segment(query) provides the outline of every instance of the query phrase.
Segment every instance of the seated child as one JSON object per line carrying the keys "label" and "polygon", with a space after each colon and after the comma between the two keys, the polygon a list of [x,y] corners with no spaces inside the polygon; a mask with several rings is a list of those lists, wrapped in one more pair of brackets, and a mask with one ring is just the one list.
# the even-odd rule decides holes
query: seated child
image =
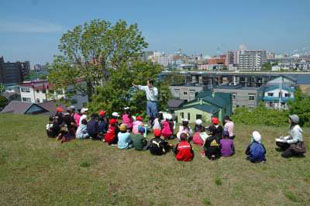
{"label": "seated child", "polygon": [[187,141],[187,134],[183,133],[180,136],[181,141],[175,146],[174,150],[175,156],[176,154],[176,159],[179,161],[191,161],[194,157],[194,152],[193,152],[191,144]]}
{"label": "seated child", "polygon": [[230,139],[230,136],[228,131],[224,131],[223,133],[223,137],[220,141],[221,155],[221,156],[225,157],[232,156],[235,152],[234,144],[233,139]]}
{"label": "seated child", "polygon": [[149,149],[151,154],[156,155],[162,155],[166,153],[170,150],[171,146],[167,142],[160,138],[161,136],[161,131],[157,129],[156,129],[153,131],[155,138],[151,139],[150,142]]}
{"label": "seated child", "polygon": [[50,137],[54,138],[58,136],[60,130],[60,126],[58,124],[57,119],[52,116],[49,117],[49,122],[46,126],[46,128],[47,136]]}
{"label": "seated child", "polygon": [[215,135],[216,130],[215,129],[214,127],[210,127],[209,129],[210,135],[206,140],[204,145],[204,149],[206,157],[209,159],[214,160],[219,158],[220,156],[220,147],[219,140]]}
{"label": "seated child", "polygon": [[127,126],[127,130],[131,132],[133,127],[133,121],[134,121],[129,107],[125,107],[124,109],[124,113],[122,117],[122,123],[126,125]]}
{"label": "seated child", "polygon": [[202,121],[201,119],[197,119],[195,123],[195,132],[193,136],[193,143],[199,145],[199,146],[203,146],[204,142],[204,140],[201,136],[201,133],[204,132],[205,128],[202,125]]}
{"label": "seated child", "polygon": [[105,114],[105,111],[101,110],[99,113],[99,119],[98,123],[99,135],[102,136],[107,132],[108,126],[108,122],[107,118]]}
{"label": "seated child", "polygon": [[251,142],[248,146],[245,152],[245,153],[247,156],[247,160],[249,160],[253,163],[256,163],[266,161],[265,154],[266,154],[266,150],[263,144],[262,143],[262,138],[260,133],[256,131],[255,130],[252,134]]}
{"label": "seated child", "polygon": [[223,127],[220,125],[219,124],[219,119],[216,117],[212,117],[211,119],[212,125],[209,127],[214,127],[215,131],[214,129],[214,135],[219,139],[221,139],[223,131]]}
{"label": "seated child", "polygon": [[143,117],[139,116],[137,116],[136,119],[137,120],[133,122],[133,126],[132,133],[135,134],[139,134],[139,129],[138,131],[139,127],[140,126],[144,126],[143,121]]}
{"label": "seated child", "polygon": [[164,121],[162,121],[162,128],[161,132],[162,136],[166,139],[170,139],[173,133],[173,131],[171,127],[171,125],[169,121],[170,119],[171,121],[172,117],[170,114],[167,114]]}
{"label": "seated child", "polygon": [[145,132],[145,128],[141,126],[139,128],[139,134],[133,134],[132,133],[131,138],[133,142],[133,146],[134,146],[136,150],[140,151],[148,149],[147,148],[147,141],[145,137],[143,135]]}
{"label": "seated child", "polygon": [[132,147],[133,147],[133,143],[131,138],[130,135],[130,134],[127,130],[127,126],[125,124],[121,124],[119,130],[120,128],[120,132],[118,134],[118,148],[121,149],[128,149]]}
{"label": "seated child", "polygon": [[161,112],[159,112],[153,123],[153,128],[151,129],[155,130],[153,129],[157,129],[161,130],[162,126],[162,121],[164,120],[163,113]]}
{"label": "seated child", "polygon": [[192,133],[193,133],[191,128],[189,126],[189,121],[187,119],[183,119],[182,123],[183,124],[179,126],[179,130],[177,134],[178,141],[179,139],[180,141],[180,136],[182,133],[186,133],[188,137],[188,139],[190,139],[192,135]]}
{"label": "seated child", "polygon": [[78,139],[82,139],[89,138],[89,134],[87,132],[87,120],[85,119],[84,118],[81,122],[81,123],[78,127],[76,134],[76,138]]}
{"label": "seated child", "polygon": [[106,142],[110,145],[114,144],[113,145],[118,143],[118,140],[117,136],[119,131],[118,125],[118,123],[117,119],[113,119],[115,118],[109,120],[109,125],[107,133],[106,133],[104,138],[105,142]]}
{"label": "seated child", "polygon": [[97,118],[97,114],[91,114],[91,119],[87,124],[87,132],[93,141],[94,140],[101,140],[102,137],[100,137],[99,132],[99,128]]}

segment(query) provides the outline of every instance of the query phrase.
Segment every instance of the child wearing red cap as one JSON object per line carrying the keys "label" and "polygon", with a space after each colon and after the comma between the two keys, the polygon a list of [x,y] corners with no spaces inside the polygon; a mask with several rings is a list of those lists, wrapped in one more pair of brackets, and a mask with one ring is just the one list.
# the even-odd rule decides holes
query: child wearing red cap
{"label": "child wearing red cap", "polygon": [[107,118],[105,114],[105,111],[101,110],[100,112],[99,110],[99,119],[98,123],[99,135],[102,136],[107,132],[108,128],[108,122]]}
{"label": "child wearing red cap", "polygon": [[154,134],[154,138],[150,140],[150,142],[149,149],[151,154],[156,155],[162,155],[166,153],[170,150],[171,146],[164,140],[160,138],[161,136],[161,131],[159,129],[155,129],[153,132]]}
{"label": "child wearing red cap", "polygon": [[216,117],[212,117],[211,120],[212,124],[213,125],[209,126],[208,130],[210,131],[211,129],[212,131],[214,133],[213,135],[217,138],[218,142],[222,137],[223,132],[223,128],[220,124],[219,126],[219,119]]}
{"label": "child wearing red cap", "polygon": [[59,126],[62,125],[63,121],[63,112],[62,114],[63,110],[61,107],[57,107],[55,115],[55,117]]}
{"label": "child wearing red cap", "polygon": [[113,119],[115,118],[109,120],[109,125],[107,133],[106,133],[104,138],[105,142],[106,142],[110,145],[114,144],[113,145],[117,144],[118,140],[117,136],[119,131],[118,124],[118,123],[117,119]]}
{"label": "child wearing red cap", "polygon": [[191,161],[194,157],[194,152],[193,152],[191,144],[187,141],[187,135],[186,133],[182,133],[180,136],[180,140],[181,140],[176,146],[174,149],[175,156],[178,161]]}
{"label": "child wearing red cap", "polygon": [[137,120],[133,122],[133,128],[132,130],[133,134],[139,134],[139,127],[143,127],[144,126],[143,121],[143,117],[139,116],[137,116],[136,119]]}

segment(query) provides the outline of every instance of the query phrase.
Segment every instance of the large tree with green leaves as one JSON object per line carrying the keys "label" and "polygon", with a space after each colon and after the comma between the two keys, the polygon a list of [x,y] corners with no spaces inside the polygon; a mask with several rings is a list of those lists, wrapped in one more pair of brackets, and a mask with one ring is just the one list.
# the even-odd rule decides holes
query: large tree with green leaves
{"label": "large tree with green leaves", "polygon": [[5,87],[1,82],[0,84],[0,96],[4,91],[5,93]]}
{"label": "large tree with green leaves", "polygon": [[6,106],[9,102],[8,103],[8,98],[7,100],[4,96],[0,96],[0,110]]}
{"label": "large tree with green leaves", "polygon": [[[108,69],[117,70],[123,65],[128,65],[137,60],[141,53],[148,45],[141,34],[136,24],[129,25],[124,21],[120,20],[113,25],[110,22],[102,20],[93,20],[90,22],[76,27],[63,34],[60,40],[59,49],[61,54],[56,56],[51,66],[51,71],[48,77],[49,81],[54,84],[56,88],[65,88],[70,85],[75,85],[73,90],[82,94],[87,94],[90,100],[92,100],[92,96],[97,92],[96,88],[101,85],[101,86],[107,81],[109,74]],[[76,84],[76,81],[83,82],[83,84]]]}
{"label": "large tree with green leaves", "polygon": [[294,93],[294,100],[289,102],[288,104],[289,106],[289,110],[290,114],[296,114],[299,116],[301,125],[310,126],[310,97],[302,93],[301,89],[298,87],[297,87]]}
{"label": "large tree with green leaves", "polygon": [[93,100],[89,105],[89,107],[92,111],[96,112],[102,109],[109,111],[110,113],[114,111],[121,112],[125,106],[129,106],[133,113],[145,114],[146,102],[145,92],[136,90],[132,86],[133,82],[135,84],[146,85],[147,80],[151,79],[155,80],[154,85],[158,88],[159,92],[159,109],[161,110],[165,109],[167,102],[171,98],[171,94],[169,88],[169,82],[159,79],[158,76],[162,71],[162,67],[156,64],[149,62],[145,62],[137,61],[130,65],[124,64],[116,70],[111,69],[111,74],[109,79],[104,86],[98,88],[98,95],[95,96]]}

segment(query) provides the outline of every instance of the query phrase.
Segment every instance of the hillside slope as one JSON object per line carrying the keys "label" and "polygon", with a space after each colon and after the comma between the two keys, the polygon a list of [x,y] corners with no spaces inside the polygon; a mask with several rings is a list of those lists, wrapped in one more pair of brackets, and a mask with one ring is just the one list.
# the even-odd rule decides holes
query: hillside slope
{"label": "hillside slope", "polygon": [[[236,155],[229,158],[222,158],[213,162],[201,157],[199,148],[195,146],[195,159],[191,162],[176,162],[172,152],[160,157],[151,156],[149,152],[140,152],[133,150],[120,151],[115,147],[110,147],[101,142],[88,140],[76,140],[63,144],[51,139],[47,138],[45,132],[46,116],[6,115],[0,115],[0,205],[231,205],[310,205],[310,152],[306,153],[306,158],[283,159],[275,149],[274,138],[287,132],[287,128],[236,126]],[[249,141],[249,136],[255,128],[263,134],[263,142],[267,150],[267,162],[263,164],[252,164],[245,160],[244,151]],[[309,149],[309,129],[305,129],[304,138]]]}

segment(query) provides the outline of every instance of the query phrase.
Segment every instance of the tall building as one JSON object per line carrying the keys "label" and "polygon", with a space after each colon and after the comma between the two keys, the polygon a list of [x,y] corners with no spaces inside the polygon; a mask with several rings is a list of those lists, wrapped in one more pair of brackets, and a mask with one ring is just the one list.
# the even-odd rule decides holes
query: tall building
{"label": "tall building", "polygon": [[240,51],[239,52],[239,70],[250,71],[260,71],[262,68],[263,64],[267,62],[267,60],[266,51],[260,50],[254,51],[256,50],[242,50]]}
{"label": "tall building", "polygon": [[14,63],[10,62],[4,62],[4,58],[2,57],[0,57],[0,83],[7,85],[21,84],[20,83],[24,81],[24,77],[28,75],[30,70],[30,65],[29,61],[23,62],[19,62],[19,61]]}

